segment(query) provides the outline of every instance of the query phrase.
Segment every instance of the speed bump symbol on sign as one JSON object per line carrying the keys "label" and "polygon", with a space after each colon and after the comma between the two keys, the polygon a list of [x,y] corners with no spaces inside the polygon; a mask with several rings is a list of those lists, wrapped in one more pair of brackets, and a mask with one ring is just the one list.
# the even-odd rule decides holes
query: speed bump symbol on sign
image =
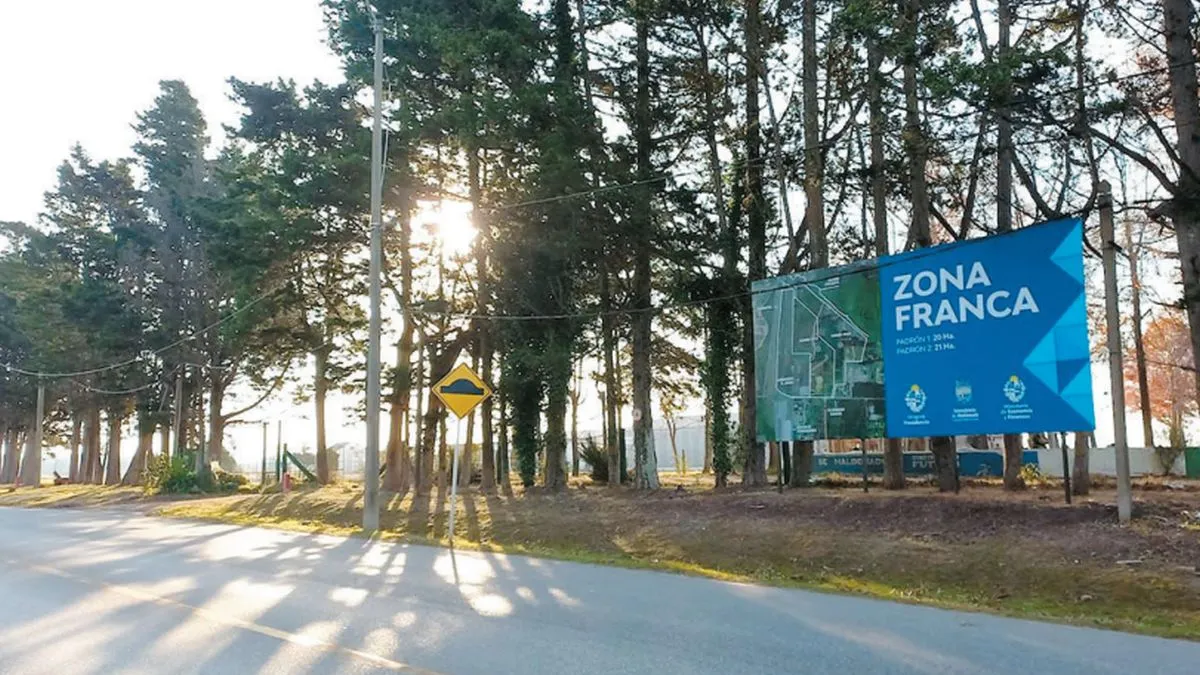
{"label": "speed bump symbol on sign", "polygon": [[467,364],[459,364],[453,369],[434,386],[433,392],[445,406],[459,418],[466,417],[473,409],[492,395],[492,390]]}

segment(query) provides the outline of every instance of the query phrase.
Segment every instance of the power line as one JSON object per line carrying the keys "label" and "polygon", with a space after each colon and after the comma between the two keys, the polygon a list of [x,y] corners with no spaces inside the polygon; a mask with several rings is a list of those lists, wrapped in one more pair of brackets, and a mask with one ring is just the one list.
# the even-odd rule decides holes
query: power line
{"label": "power line", "polygon": [[[523,322],[527,321],[574,320],[594,319],[607,316],[636,315],[646,313],[655,314],[673,310],[726,301],[736,300],[785,289],[798,287],[814,282],[813,278],[803,278],[767,289],[741,291],[707,298],[669,303],[649,307],[616,309],[605,312],[585,312],[533,315],[507,315],[442,312],[417,309],[410,310],[417,314],[463,320]],[[904,259],[877,263],[873,269],[878,270],[898,264],[902,264],[945,252],[940,246],[931,246],[902,254]],[[1058,220],[1042,222],[1014,230],[991,235],[987,238],[1006,237],[1049,224]],[[857,274],[863,270],[835,270],[820,277],[821,281]],[[978,240],[965,240],[960,243],[983,241]],[[822,270],[834,270],[837,268],[818,268]]]}
{"label": "power line", "polygon": [[242,306],[236,309],[215,322],[187,336],[151,352],[133,357],[129,359],[104,366],[73,372],[50,372],[26,370],[10,364],[0,363],[0,367],[16,374],[45,379],[57,379],[81,377],[111,371],[137,363],[151,357],[156,356],[195,339],[225,324],[282,289],[282,285],[257,296]]}
{"label": "power line", "polygon": [[169,373],[158,379],[145,385],[128,389],[120,390],[108,390],[92,386],[74,379],[73,382],[88,392],[106,395],[128,395],[141,392],[163,384],[183,366],[179,366]]}

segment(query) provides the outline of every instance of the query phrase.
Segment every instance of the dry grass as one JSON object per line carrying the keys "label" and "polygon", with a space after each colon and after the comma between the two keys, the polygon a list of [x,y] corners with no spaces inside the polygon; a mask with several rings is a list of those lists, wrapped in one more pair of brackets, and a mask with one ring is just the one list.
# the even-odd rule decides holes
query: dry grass
{"label": "dry grass", "polygon": [[[720,578],[855,593],[904,601],[1045,619],[1200,640],[1200,577],[1189,566],[1200,560],[1200,534],[1183,526],[1180,510],[1200,509],[1200,494],[1147,493],[1140,506],[1143,516],[1133,527],[1119,527],[1102,491],[1091,501],[1069,507],[1058,504],[1062,493],[1034,489],[1012,497],[989,487],[971,487],[958,496],[937,495],[927,488],[915,488],[902,495],[824,489],[778,492],[706,489],[703,476],[670,478],[668,488],[652,494],[590,486],[587,478],[573,480],[573,489],[556,495],[536,489],[507,496],[468,490],[459,495],[457,545],[589,562],[674,571]],[[163,507],[163,514],[354,536],[361,521],[361,491],[357,485],[342,484],[285,495],[271,494],[210,499]],[[446,494],[437,490],[430,496],[385,495],[381,536],[388,539],[446,544]],[[1115,564],[1128,558],[1143,561],[1137,566]]]}

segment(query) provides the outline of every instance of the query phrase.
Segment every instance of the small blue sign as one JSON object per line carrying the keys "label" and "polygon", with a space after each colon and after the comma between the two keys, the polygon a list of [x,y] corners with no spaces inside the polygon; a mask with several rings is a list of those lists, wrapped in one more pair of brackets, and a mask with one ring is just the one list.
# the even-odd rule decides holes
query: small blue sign
{"label": "small blue sign", "polygon": [[[1002,453],[994,450],[960,450],[957,454],[960,477],[998,477],[1003,475],[1004,458]],[[838,473],[850,475],[861,475],[863,459],[861,453],[820,453],[813,456],[812,472],[816,474],[827,473]],[[935,465],[932,453],[924,452],[905,452],[903,458],[904,475],[910,476],[932,475],[935,471]],[[868,471],[873,475],[883,475],[883,455],[879,453],[870,453],[866,455]],[[1027,451],[1023,452],[1023,464],[1036,466],[1039,462],[1037,451]]]}
{"label": "small blue sign", "polygon": [[1082,222],[1076,218],[1034,226],[997,236],[922,249],[882,259],[879,265],[881,292],[886,425],[890,437],[1089,430],[1094,428],[1088,335],[1082,259]]}

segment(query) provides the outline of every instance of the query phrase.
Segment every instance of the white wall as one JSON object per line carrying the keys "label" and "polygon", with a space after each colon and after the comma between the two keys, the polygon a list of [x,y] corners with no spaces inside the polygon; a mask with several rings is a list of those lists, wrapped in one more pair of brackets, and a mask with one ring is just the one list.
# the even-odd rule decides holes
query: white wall
{"label": "white wall", "polygon": [[[1131,475],[1163,475],[1161,465],[1153,449],[1131,447],[1129,450]],[[1116,476],[1115,450],[1111,447],[1091,448],[1088,467],[1091,474]],[[1062,465],[1061,450],[1053,449],[1038,449],[1039,467],[1042,473],[1051,476],[1058,476],[1062,474]],[[1185,475],[1184,458],[1182,454],[1176,459],[1170,473],[1179,476]],[[1068,448],[1068,457],[1069,467],[1074,470],[1074,449]]]}

